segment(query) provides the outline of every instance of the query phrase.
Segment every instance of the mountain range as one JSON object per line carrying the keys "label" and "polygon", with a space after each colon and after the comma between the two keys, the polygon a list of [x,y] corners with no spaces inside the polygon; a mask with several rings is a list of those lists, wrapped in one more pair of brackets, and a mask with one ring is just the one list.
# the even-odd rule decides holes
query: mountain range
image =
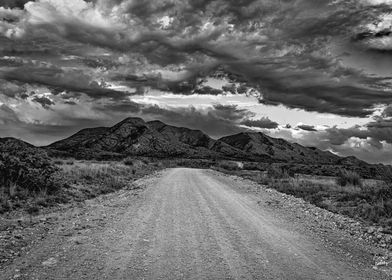
{"label": "mountain range", "polygon": [[[160,121],[154,121],[146,122],[139,118],[128,118],[111,127],[101,127],[84,129],[69,137],[44,147],[53,151],[58,151],[81,158],[97,157],[99,155],[116,156],[132,156],[173,157],[231,159],[243,159],[268,162],[282,162],[324,164],[339,164],[346,159],[327,151],[322,151],[313,147],[306,147],[280,139],[270,137],[260,132],[244,132],[215,140],[199,130],[194,130],[187,128],[168,125]],[[351,157],[352,164],[357,164],[362,161]]]}
{"label": "mountain range", "polygon": [[[369,164],[352,156],[346,157],[341,157],[330,152],[313,147],[305,147],[296,143],[291,143],[283,139],[270,137],[260,132],[244,132],[214,140],[202,131],[168,125],[160,121],[145,122],[142,118],[127,118],[111,127],[86,128],[65,139],[53,143],[47,146],[37,148],[46,150],[51,157],[71,157],[79,159],[97,159],[101,160],[120,159],[131,156],[137,156],[167,159],[180,158],[218,160],[233,160],[255,162],[262,164],[278,163],[287,168],[298,172],[327,175],[335,174],[343,168],[354,170],[368,178],[382,177],[383,173],[392,171],[392,167],[379,164]],[[14,138],[0,138],[0,147],[5,143],[12,143],[13,147],[28,148],[35,147],[30,144]]]}

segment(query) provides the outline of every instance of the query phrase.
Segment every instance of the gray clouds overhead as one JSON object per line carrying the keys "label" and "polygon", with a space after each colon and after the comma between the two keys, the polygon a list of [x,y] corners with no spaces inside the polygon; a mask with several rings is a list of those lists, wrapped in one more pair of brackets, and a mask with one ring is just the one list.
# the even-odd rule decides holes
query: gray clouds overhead
{"label": "gray clouds overhead", "polygon": [[[90,68],[100,69],[99,78],[111,83],[111,77],[117,77],[116,82],[133,87],[138,84],[178,93],[194,92],[203,94],[207,88],[195,88],[195,79],[213,75],[219,65],[228,75],[234,74],[246,84],[259,90],[261,103],[272,105],[282,104],[289,107],[324,113],[363,117],[372,114],[375,105],[392,103],[391,97],[386,90],[389,86],[389,77],[374,77],[358,69],[353,69],[341,63],[338,53],[334,54],[329,50],[337,39],[348,46],[353,42],[351,38],[364,36],[364,29],[392,9],[387,5],[363,1],[359,3],[352,1],[319,1],[301,0],[293,2],[285,1],[228,1],[214,0],[197,2],[191,1],[102,1],[86,2],[82,0],[62,1],[39,0],[25,4],[23,12],[14,5],[15,9],[7,10],[7,14],[14,14],[19,20],[14,23],[3,23],[3,35],[12,40],[35,40],[46,34],[46,39],[37,41],[32,48],[26,44],[24,51],[46,52],[52,44],[59,53],[52,53],[56,65],[65,65],[70,62],[58,61],[65,56],[79,53],[84,56],[84,49],[94,47],[96,52],[105,53],[105,59],[98,61],[83,59],[88,72]],[[11,69],[9,74],[3,72],[3,79],[8,80],[22,79],[15,77],[15,71]],[[375,37],[391,35],[384,30],[373,31]],[[27,79],[21,81],[48,84],[45,79]],[[65,80],[56,82],[55,87],[65,88],[66,77],[57,77]],[[33,75],[43,70],[37,66],[28,66]],[[126,77],[135,75],[146,79],[130,82]],[[70,49],[62,48],[60,43],[69,44]],[[214,94],[220,94],[219,89],[210,90]],[[88,86],[79,90],[89,91]]]}
{"label": "gray clouds overhead", "polygon": [[[256,112],[257,103],[250,109],[239,104],[219,105],[226,96],[241,95],[256,97],[260,105],[277,108],[281,106],[297,111],[302,111],[359,119],[369,119],[368,124],[342,128],[338,127],[317,131],[315,123],[305,125],[291,124],[303,133],[308,133],[336,147],[341,146],[355,138],[366,141],[374,148],[382,148],[384,142],[391,143],[390,119],[392,115],[392,75],[387,62],[392,59],[392,2],[385,0],[338,1],[332,0],[303,0],[287,1],[265,0],[184,0],[90,0],[2,0],[0,4],[0,103],[2,107],[1,119],[11,121],[11,109],[22,122],[44,126],[53,118],[52,127],[72,131],[77,127],[69,118],[69,114],[81,115],[81,119],[101,124],[101,120],[108,124],[132,114],[148,118],[156,117],[169,123],[194,127],[199,122],[198,127],[216,136],[246,129],[279,130],[280,124],[274,116]],[[175,93],[181,106],[164,106],[146,101],[139,103],[132,98],[148,94],[162,95]],[[198,108],[191,103],[183,105],[184,97],[194,95],[202,99],[212,95],[216,101]]]}

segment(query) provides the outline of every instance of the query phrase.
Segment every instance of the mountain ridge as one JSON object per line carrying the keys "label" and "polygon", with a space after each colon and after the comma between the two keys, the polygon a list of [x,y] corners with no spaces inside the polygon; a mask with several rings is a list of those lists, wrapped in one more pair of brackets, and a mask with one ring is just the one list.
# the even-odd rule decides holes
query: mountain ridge
{"label": "mountain ridge", "polygon": [[[168,157],[179,156],[177,157],[210,158],[218,158],[224,156],[240,155],[245,156],[242,152],[226,144],[213,139],[201,131],[187,128],[168,125],[160,121],[154,121],[146,122],[140,118],[127,118],[111,127],[83,129],[67,138],[53,143],[43,148],[65,151],[71,151],[76,154],[81,148],[95,151],[117,153],[121,155],[134,155],[145,156]],[[86,135],[86,133],[91,132],[92,135]]]}
{"label": "mountain ridge", "polygon": [[[173,157],[206,158],[218,158],[247,159],[256,161],[277,162],[284,162],[316,164],[335,164],[342,162],[344,158],[327,151],[323,151],[314,147],[306,147],[296,143],[292,143],[283,139],[270,137],[260,132],[242,132],[217,139],[213,139],[202,131],[188,128],[169,125],[157,120],[147,122],[140,118],[129,117],[111,127],[102,127],[82,129],[69,137],[51,144],[43,148],[53,150],[68,151],[78,154],[79,150],[86,149],[92,152],[114,153],[123,156],[135,155],[142,156]],[[366,163],[354,157],[346,157],[351,164]]]}
{"label": "mountain ridge", "polygon": [[68,137],[41,148],[58,155],[89,159],[96,158],[120,158],[128,156],[144,156],[166,158],[176,157],[210,159],[224,159],[258,161],[269,163],[275,162],[279,163],[337,165],[372,165],[353,156],[341,157],[328,151],[323,151],[314,147],[306,147],[296,143],[292,143],[283,139],[270,137],[260,132],[242,132],[217,139],[212,138],[200,130],[169,125],[157,120],[147,122],[140,118],[129,117],[110,127],[85,128]]}

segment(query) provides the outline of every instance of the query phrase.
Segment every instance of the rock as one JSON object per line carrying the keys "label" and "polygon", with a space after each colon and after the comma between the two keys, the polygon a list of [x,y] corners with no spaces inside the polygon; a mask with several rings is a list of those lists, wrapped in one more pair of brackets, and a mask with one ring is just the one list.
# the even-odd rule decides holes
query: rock
{"label": "rock", "polygon": [[14,234],[14,238],[18,239],[22,239],[22,235],[20,234]]}
{"label": "rock", "polygon": [[377,267],[383,266],[387,266],[388,264],[388,262],[384,261],[383,259],[382,261],[376,262],[375,265]]}
{"label": "rock", "polygon": [[367,231],[369,234],[373,234],[376,230],[376,228],[374,227],[369,227]]}
{"label": "rock", "polygon": [[85,237],[81,236],[74,236],[76,237],[72,237],[71,239],[75,244],[79,245],[84,243]]}
{"label": "rock", "polygon": [[43,266],[47,266],[49,267],[53,266],[57,264],[57,260],[56,259],[52,257],[53,258],[50,258],[47,260],[43,262],[42,263]]}

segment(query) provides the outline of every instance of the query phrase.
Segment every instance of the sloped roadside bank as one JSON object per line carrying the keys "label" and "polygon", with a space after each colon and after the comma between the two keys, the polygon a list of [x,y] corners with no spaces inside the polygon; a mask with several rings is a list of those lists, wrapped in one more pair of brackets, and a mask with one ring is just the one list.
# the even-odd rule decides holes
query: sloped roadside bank
{"label": "sloped roadside bank", "polygon": [[[367,224],[340,214],[337,214],[316,206],[300,198],[280,192],[265,185],[260,184],[252,180],[243,178],[236,175],[231,175],[226,172],[222,173],[215,170],[211,170],[216,176],[224,178],[227,176],[238,182],[238,189],[256,196],[260,198],[259,203],[265,203],[277,211],[283,211],[285,216],[291,217],[305,227],[312,230],[316,233],[328,240],[330,234],[335,232],[343,235],[349,239],[354,240],[372,252],[373,258],[374,269],[382,270],[392,276],[392,234],[384,233],[382,227],[370,226]],[[270,197],[264,202],[264,196]]]}

